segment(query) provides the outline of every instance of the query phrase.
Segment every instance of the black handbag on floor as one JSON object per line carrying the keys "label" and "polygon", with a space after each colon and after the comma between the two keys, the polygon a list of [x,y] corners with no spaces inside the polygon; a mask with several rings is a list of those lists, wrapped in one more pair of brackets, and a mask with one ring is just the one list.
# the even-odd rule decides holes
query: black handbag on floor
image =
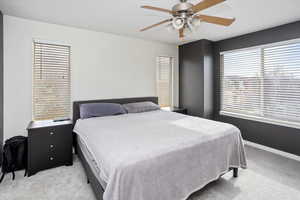
{"label": "black handbag on floor", "polygon": [[6,173],[10,173],[11,172],[13,176],[13,181],[15,178],[15,171],[25,169],[25,173],[24,176],[26,176],[27,172],[27,137],[21,136],[16,136],[6,140],[3,150],[2,174],[2,175],[0,179],[0,183],[1,183]]}

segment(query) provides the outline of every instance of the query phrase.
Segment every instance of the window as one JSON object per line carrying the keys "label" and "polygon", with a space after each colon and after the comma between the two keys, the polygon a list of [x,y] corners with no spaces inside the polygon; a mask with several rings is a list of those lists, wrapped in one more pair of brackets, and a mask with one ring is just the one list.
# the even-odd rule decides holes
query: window
{"label": "window", "polygon": [[159,101],[159,105],[162,107],[171,107],[172,103],[172,89],[173,81],[172,77],[173,65],[173,59],[174,58],[170,57],[159,56],[157,59],[157,92]]}
{"label": "window", "polygon": [[60,118],[65,118],[70,116],[70,108],[71,104],[70,95],[70,47],[62,45],[54,44],[49,44],[35,41],[33,45],[34,54],[33,69],[33,120],[44,120]]}
{"label": "window", "polygon": [[291,43],[272,45],[225,53],[221,53],[221,114],[232,114],[241,116],[252,117],[261,121],[285,125],[290,125],[299,127],[300,123],[300,42]]}

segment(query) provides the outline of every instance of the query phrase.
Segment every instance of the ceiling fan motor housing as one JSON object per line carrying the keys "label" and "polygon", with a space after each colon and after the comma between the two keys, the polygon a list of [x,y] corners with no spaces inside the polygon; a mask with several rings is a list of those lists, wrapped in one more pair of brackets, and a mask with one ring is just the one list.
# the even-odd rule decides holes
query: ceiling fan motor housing
{"label": "ceiling fan motor housing", "polygon": [[172,9],[174,18],[175,17],[177,16],[181,16],[184,12],[185,15],[193,15],[193,9],[192,11],[193,4],[185,2],[181,2],[183,3],[176,4]]}

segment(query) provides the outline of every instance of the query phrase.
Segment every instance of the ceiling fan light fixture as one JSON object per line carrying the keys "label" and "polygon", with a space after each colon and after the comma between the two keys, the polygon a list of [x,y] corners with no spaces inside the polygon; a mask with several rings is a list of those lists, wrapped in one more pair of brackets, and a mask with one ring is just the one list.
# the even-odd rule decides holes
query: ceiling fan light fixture
{"label": "ceiling fan light fixture", "polygon": [[201,24],[201,20],[195,17],[194,16],[191,20],[191,24],[195,27],[199,27]]}
{"label": "ceiling fan light fixture", "polygon": [[177,31],[177,28],[176,30],[172,24],[168,24],[166,27],[167,31],[171,33],[175,33],[173,32]]}
{"label": "ceiling fan light fixture", "polygon": [[185,20],[183,18],[179,17],[174,17],[172,21],[172,24],[174,28],[178,30],[184,27],[185,23]]}

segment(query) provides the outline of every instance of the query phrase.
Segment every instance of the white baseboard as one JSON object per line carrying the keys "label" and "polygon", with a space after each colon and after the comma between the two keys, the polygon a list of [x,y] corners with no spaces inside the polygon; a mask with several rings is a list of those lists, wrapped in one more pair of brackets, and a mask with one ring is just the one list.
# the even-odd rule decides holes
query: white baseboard
{"label": "white baseboard", "polygon": [[287,158],[295,160],[299,162],[300,162],[300,156],[289,153],[279,150],[272,148],[262,145],[255,143],[245,140],[244,139],[244,143],[249,146],[263,150],[279,155]]}

